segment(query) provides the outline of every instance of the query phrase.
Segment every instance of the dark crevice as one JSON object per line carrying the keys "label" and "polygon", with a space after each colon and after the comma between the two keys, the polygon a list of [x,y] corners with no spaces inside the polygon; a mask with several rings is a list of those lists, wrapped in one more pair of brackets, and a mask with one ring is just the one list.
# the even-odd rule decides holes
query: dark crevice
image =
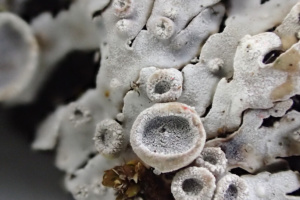
{"label": "dark crevice", "polygon": [[211,104],[206,108],[205,112],[201,117],[201,118],[205,118],[210,111],[212,107],[212,104]]}
{"label": "dark crevice", "polygon": [[266,30],[266,32],[274,32],[277,27],[277,26],[278,25],[274,26],[273,27]]}
{"label": "dark crevice", "polygon": [[300,188],[297,189],[297,190],[290,193],[287,193],[288,196],[300,196]]}
{"label": "dark crevice", "polygon": [[27,0],[29,1],[25,1],[20,14],[21,17],[28,22],[29,22],[36,17],[42,13],[46,12],[50,12],[54,17],[60,12],[63,10],[67,10],[73,2],[75,0]]}
{"label": "dark crevice", "polygon": [[225,10],[228,11],[232,6],[232,1],[230,0],[222,0],[223,5],[225,6]]}
{"label": "dark crevice", "polygon": [[260,128],[263,127],[271,127],[273,126],[275,122],[280,121],[281,117],[276,117],[270,116],[270,117],[263,119],[263,123],[261,124]]}
{"label": "dark crevice", "polygon": [[[248,109],[244,110],[241,114],[241,121],[239,127],[238,125],[239,128],[238,129],[243,125],[244,121],[244,119],[245,113],[249,111],[251,109]],[[243,101],[242,97],[240,100],[241,101]]]}
{"label": "dark crevice", "polygon": [[116,122],[118,122],[121,126],[123,123],[123,122],[118,120],[117,118],[114,118]]}
{"label": "dark crevice", "polygon": [[261,0],[261,3],[259,4],[263,4],[269,1],[270,0]]}
{"label": "dark crevice", "polygon": [[147,28],[146,23],[142,29],[143,30],[147,30]]}
{"label": "dark crevice", "polygon": [[142,29],[140,30],[134,38],[128,41],[127,42],[128,47],[131,48],[132,48],[133,44],[135,40],[143,30],[147,30],[147,23],[150,17],[151,16],[155,1],[153,1],[150,11],[148,14],[146,22]]}
{"label": "dark crevice", "polygon": [[213,15],[216,15],[220,13],[213,8],[214,7],[209,7],[209,8],[212,12]]}
{"label": "dark crevice", "polygon": [[[189,60],[188,62],[181,64],[183,65],[178,66],[177,70],[181,72],[183,76],[184,74],[183,70],[188,64],[192,64],[191,63]],[[193,63],[194,66],[196,63]],[[173,61],[175,62],[174,59]],[[196,57],[196,56],[195,55],[195,57]]]}
{"label": "dark crevice", "polygon": [[193,20],[200,14],[201,14],[202,11],[205,11],[203,10],[201,10],[201,11],[191,18],[186,24],[183,28],[183,29],[178,32],[177,34],[180,34],[180,32],[186,29],[190,24],[190,22],[191,24]]}
{"label": "dark crevice", "polygon": [[291,170],[300,172],[300,164],[299,159],[300,161],[300,156],[291,156],[289,157],[283,157],[282,159],[286,160],[289,164]]}
{"label": "dark crevice", "polygon": [[76,51],[68,54],[62,61],[57,64],[57,66],[42,86],[34,101],[29,104],[6,108],[1,112],[7,112],[7,116],[13,125],[24,135],[20,136],[25,138],[28,142],[32,141],[37,127],[41,122],[44,119],[60,105],[66,104],[78,99],[86,90],[96,87],[96,77],[99,67],[99,63],[94,63],[94,57],[95,51],[83,52]]}
{"label": "dark crevice", "polygon": [[234,168],[230,170],[230,173],[235,174],[239,176],[251,174],[245,170],[241,168],[237,167],[238,168]]}
{"label": "dark crevice", "polygon": [[[281,120],[282,117],[278,117],[270,116],[270,117],[263,119],[263,122],[259,128],[266,127],[273,127],[274,123],[275,123]],[[287,110],[285,114],[292,111],[292,110],[296,110],[296,111],[300,112],[300,95],[296,95],[291,98],[293,101],[293,105]],[[274,112],[276,113],[279,111],[275,109]]]}
{"label": "dark crevice", "polygon": [[[188,20],[186,24],[182,29],[183,30],[181,30],[176,34],[180,34],[180,32],[184,30],[192,23],[195,18],[201,14],[204,10],[209,9],[210,9],[213,15],[215,15],[220,14],[211,7],[208,7],[208,8],[201,10],[189,20]],[[202,5],[201,7],[203,7]]]}
{"label": "dark crevice", "polygon": [[90,153],[88,156],[89,160],[90,159],[94,158],[97,154],[98,153]]}
{"label": "dark crevice", "polygon": [[190,24],[201,12],[191,18],[186,24],[182,30],[178,32],[178,34],[183,30],[185,30]]}
{"label": "dark crevice", "polygon": [[[281,158],[287,161],[291,170],[294,171],[300,172],[300,164],[299,159],[300,161],[300,156],[292,156],[283,158]],[[300,196],[300,188],[298,189],[297,190],[290,193],[287,193],[287,195],[294,196]]]}
{"label": "dark crevice", "polygon": [[224,15],[220,24],[219,31],[219,33],[222,33],[224,30],[226,26],[225,23],[228,17],[226,13],[224,14],[226,15]]}
{"label": "dark crevice", "polygon": [[265,64],[269,64],[274,62],[276,59],[277,58],[284,52],[280,50],[274,50],[270,52],[265,55],[262,62]]}
{"label": "dark crevice", "polygon": [[130,40],[129,39],[127,43],[128,47],[132,48],[134,42],[136,38],[137,37],[134,38]]}
{"label": "dark crevice", "polygon": [[112,2],[111,0],[103,9],[96,11],[93,13],[92,14],[92,18],[94,18],[102,15],[102,13],[106,11],[110,6]]}
{"label": "dark crevice", "polygon": [[291,110],[295,110],[299,112],[300,112],[300,95],[296,95],[291,98],[293,100],[293,104],[291,108]]}
{"label": "dark crevice", "polygon": [[149,9],[148,14],[146,18],[147,19],[144,27],[142,28],[146,27],[146,30],[147,29],[146,25],[147,27],[147,24],[152,14],[153,10],[156,0],[153,0],[152,4]]}
{"label": "dark crevice", "polygon": [[199,56],[202,46],[201,48],[200,46],[199,51],[197,54],[197,56],[196,56],[190,60],[188,64],[197,65],[195,64],[199,63]]}
{"label": "dark crevice", "polygon": [[71,174],[69,177],[70,181],[71,180],[77,177],[75,174]]}
{"label": "dark crevice", "polygon": [[230,131],[226,129],[228,128],[224,127],[219,129],[218,130],[218,138],[227,138],[232,135],[235,131]]}
{"label": "dark crevice", "polygon": [[264,166],[255,171],[254,175],[255,174],[258,174],[262,172],[266,172],[265,171],[269,172],[273,174],[278,173],[280,172],[289,170],[289,166],[287,161],[279,158],[275,158],[277,159],[274,163],[267,165]]}
{"label": "dark crevice", "polygon": [[233,77],[233,76],[226,79],[227,83],[230,83],[233,79]]}

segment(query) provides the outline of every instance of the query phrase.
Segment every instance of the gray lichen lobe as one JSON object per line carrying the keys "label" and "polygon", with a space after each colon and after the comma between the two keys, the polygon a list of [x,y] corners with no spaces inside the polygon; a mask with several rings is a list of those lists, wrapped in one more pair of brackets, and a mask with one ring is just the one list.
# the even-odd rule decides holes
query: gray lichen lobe
{"label": "gray lichen lobe", "polygon": [[[104,198],[105,194],[95,193],[95,184],[101,182],[100,174],[126,160],[138,160],[155,173],[172,174],[170,179],[162,184],[171,184],[170,188],[175,200],[233,200],[266,199],[272,194],[274,199],[287,199],[286,194],[300,187],[299,174],[291,171],[274,173],[256,173],[275,163],[282,157],[296,156],[300,155],[299,138],[299,108],[295,109],[300,91],[300,60],[299,23],[300,3],[296,0],[271,0],[264,2],[257,0],[229,0],[225,3],[218,0],[154,0],[104,0],[77,0],[78,4],[55,19],[45,17],[38,23],[34,23],[39,37],[44,36],[54,49],[63,49],[52,57],[45,54],[45,60],[55,60],[66,51],[59,44],[73,45],[82,40],[79,36],[65,42],[55,39],[51,44],[51,38],[46,33],[50,32],[50,28],[44,30],[40,24],[52,22],[61,26],[74,18],[75,24],[80,24],[75,30],[85,23],[74,17],[80,12],[93,17],[100,36],[101,67],[97,77],[97,87],[85,93],[76,103],[65,106],[45,122],[37,140],[38,148],[58,147],[56,164],[59,168],[78,177],[66,180],[67,187],[77,199],[82,198],[93,200]],[[238,176],[228,172],[235,167],[245,169],[251,176]],[[264,126],[264,122],[273,117],[279,119],[271,126]],[[275,180],[285,185],[275,184],[274,191],[270,186]],[[93,158],[88,157],[97,150],[101,154]],[[78,165],[88,162],[86,166],[78,170]],[[115,158],[113,162],[101,156]],[[133,181],[138,184],[140,180],[136,176]],[[108,200],[112,199],[114,195],[112,191]],[[266,31],[272,27],[276,30]],[[220,27],[223,17],[224,23]],[[94,136],[94,142],[90,139]]]}

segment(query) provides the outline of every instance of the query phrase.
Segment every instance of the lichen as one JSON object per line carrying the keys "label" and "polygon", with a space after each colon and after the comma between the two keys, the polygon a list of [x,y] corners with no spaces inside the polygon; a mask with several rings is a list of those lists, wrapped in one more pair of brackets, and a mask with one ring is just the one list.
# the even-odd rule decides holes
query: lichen
{"label": "lichen", "polygon": [[123,130],[120,124],[119,125],[116,121],[107,119],[108,120],[104,120],[97,125],[95,135],[93,139],[95,140],[95,146],[98,152],[103,155],[105,156],[112,157],[117,157],[121,152],[124,148],[125,141],[124,136]]}
{"label": "lichen", "polygon": [[225,173],[227,166],[227,160],[225,156],[225,153],[220,149],[222,148],[214,147],[208,147],[204,148],[200,155],[195,161],[196,166],[207,168],[216,178],[220,178]]}
{"label": "lichen", "polygon": [[271,0],[267,1],[253,0],[191,0],[187,1],[181,0],[76,0],[69,8],[54,17],[44,12],[27,24],[12,14],[0,13],[0,84],[0,100],[10,103],[23,102],[32,100],[45,79],[62,57],[72,50],[83,50],[101,47],[96,59],[100,66],[96,80],[96,87],[85,92],[75,101],[59,107],[37,129],[37,136],[32,148],[43,150],[56,149],[56,166],[67,173],[65,184],[75,199],[95,200],[100,199],[216,199],[290,199],[286,193],[295,191],[300,187],[298,173],[291,171],[283,158],[300,155],[299,113],[300,77],[300,25],[299,20],[300,4],[298,0]]}
{"label": "lichen", "polygon": [[147,164],[162,172],[168,172],[176,170],[187,165],[195,159],[202,150],[206,139],[206,135],[201,122],[195,111],[190,107],[184,104],[178,103],[167,103],[163,104],[157,104],[143,111],[137,118],[132,127],[130,138],[130,142],[134,152]]}
{"label": "lichen", "polygon": [[190,167],[183,170],[182,170],[176,174],[172,182],[171,189],[173,195],[176,200],[182,200],[186,199],[195,200],[208,200],[212,199],[216,186],[215,183],[215,178],[206,168],[198,167]]}

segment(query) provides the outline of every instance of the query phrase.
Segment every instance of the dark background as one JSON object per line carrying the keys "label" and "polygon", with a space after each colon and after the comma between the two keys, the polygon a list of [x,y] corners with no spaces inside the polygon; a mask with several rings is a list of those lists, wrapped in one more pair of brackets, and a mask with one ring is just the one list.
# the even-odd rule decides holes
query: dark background
{"label": "dark background", "polygon": [[47,116],[53,112],[58,105],[63,105],[76,100],[85,91],[90,88],[94,88],[96,76],[98,69],[98,62],[94,62],[94,57],[95,51],[87,52],[71,52],[58,64],[56,68],[42,87],[37,97],[32,103],[10,107],[4,105],[0,105],[0,200],[69,200],[74,199],[63,189],[63,183],[64,173],[54,167],[55,151],[50,151],[45,152],[39,151],[33,151],[30,146],[34,138],[37,127]]}
{"label": "dark background", "polygon": [[[63,184],[64,172],[59,171],[54,165],[55,155],[55,151],[42,152],[40,151],[33,151],[30,146],[33,140],[38,125],[50,114],[54,111],[57,106],[66,104],[75,100],[88,89],[95,87],[95,81],[99,63],[94,61],[95,51],[85,52],[71,52],[61,61],[57,65],[55,69],[42,86],[35,100],[27,105],[8,106],[0,104],[0,200],[73,200],[72,196],[64,190]],[[28,0],[21,6],[17,0],[8,0],[8,9],[18,15],[29,23],[37,16],[44,12],[50,12],[55,17],[60,11],[68,9],[73,0]]]}

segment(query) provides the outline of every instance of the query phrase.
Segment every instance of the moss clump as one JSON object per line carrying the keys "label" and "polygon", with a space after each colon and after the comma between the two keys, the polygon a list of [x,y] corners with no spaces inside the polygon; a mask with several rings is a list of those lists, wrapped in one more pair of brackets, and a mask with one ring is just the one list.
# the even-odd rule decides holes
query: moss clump
{"label": "moss clump", "polygon": [[163,178],[162,175],[158,176],[154,174],[151,169],[147,169],[140,161],[134,160],[128,162],[121,166],[117,166],[111,169],[105,171],[102,183],[104,186],[114,188],[116,191],[116,200],[132,200],[136,197],[141,197],[145,200],[172,200],[174,199],[171,193],[169,183],[166,183]]}

